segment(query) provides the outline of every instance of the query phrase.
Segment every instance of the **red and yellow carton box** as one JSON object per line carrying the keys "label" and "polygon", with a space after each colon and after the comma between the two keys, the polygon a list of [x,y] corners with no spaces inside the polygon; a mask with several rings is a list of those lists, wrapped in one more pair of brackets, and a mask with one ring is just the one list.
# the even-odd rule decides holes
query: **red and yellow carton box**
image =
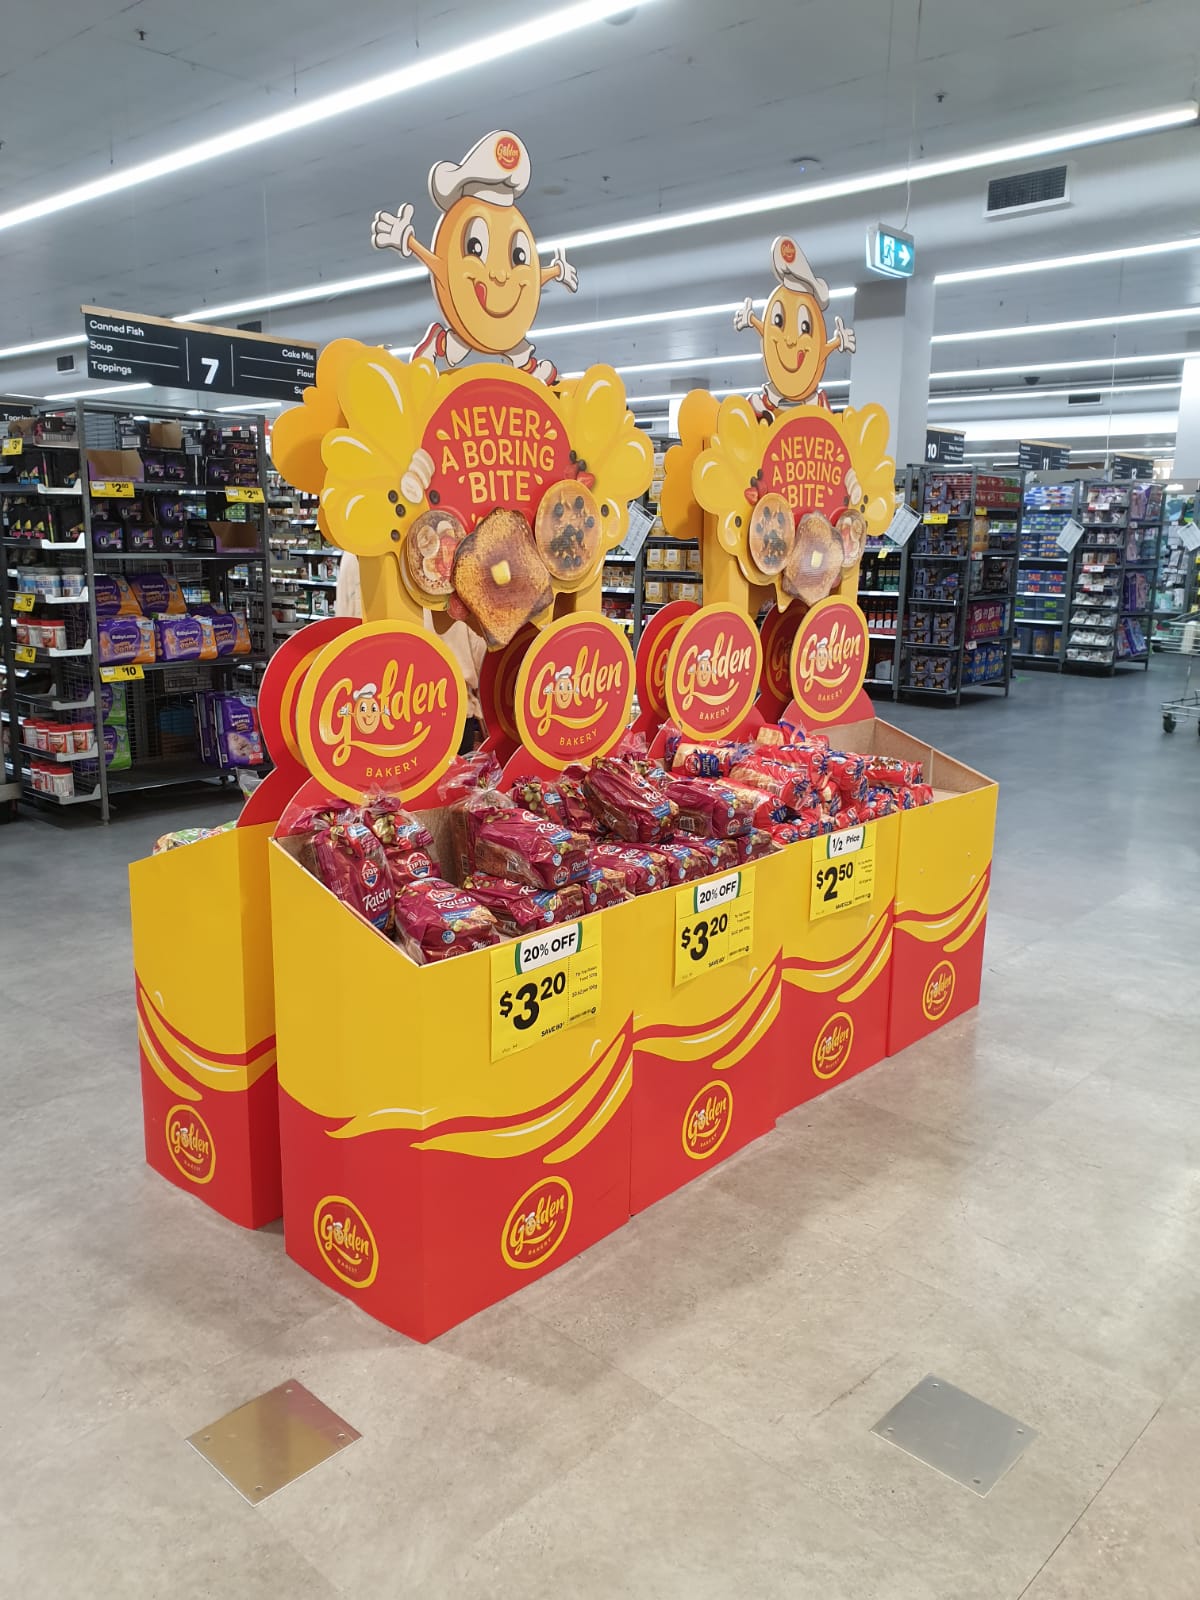
{"label": "red and yellow carton box", "polygon": [[934,790],[933,804],[901,814],[895,914],[892,996],[888,1034],[888,1053],[893,1054],[979,1003],[998,790],[997,783],[943,753],[929,749],[924,774]]}
{"label": "red and yellow carton box", "polygon": [[152,1169],[234,1222],[255,1229],[281,1215],[272,952],[267,853],[272,823],[232,829],[130,865],[129,873],[146,1157]]}
{"label": "red and yellow carton box", "polygon": [[[280,1108],[286,1249],[299,1264],[382,1322],[423,1342],[559,1265],[629,1219],[633,992],[637,976],[642,907],[634,901],[545,932],[576,937],[577,958],[534,968],[528,976],[545,1006],[554,1000],[555,973],[564,971],[563,1002],[591,983],[591,1015],[559,1025],[526,1047],[515,1027],[530,1011],[512,964],[516,941],[423,967],[346,909],[296,858],[298,840],[275,841],[271,854],[271,889],[276,928],[276,995],[280,1029]],[[437,828],[437,813],[418,813]]]}

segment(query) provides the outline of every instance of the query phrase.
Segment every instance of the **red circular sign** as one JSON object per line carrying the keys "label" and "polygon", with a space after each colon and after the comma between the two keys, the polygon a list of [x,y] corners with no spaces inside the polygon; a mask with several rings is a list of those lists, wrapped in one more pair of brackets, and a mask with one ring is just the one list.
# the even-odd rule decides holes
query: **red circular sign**
{"label": "red circular sign", "polygon": [[410,624],[389,621],[360,625],[331,643],[312,661],[301,688],[298,709],[298,735],[303,758],[310,773],[332,793],[352,801],[381,788],[406,799],[440,778],[459,748],[465,719],[466,689],[455,657],[437,636]]}
{"label": "red circular sign", "polygon": [[794,241],[786,237],[780,240],[780,254],[785,263],[790,264],[794,262],[796,258],[796,247]]}
{"label": "red circular sign", "polygon": [[165,1131],[168,1152],[174,1164],[183,1175],[198,1186],[209,1183],[214,1175],[216,1162],[215,1144],[211,1131],[202,1116],[192,1106],[178,1104],[170,1108],[166,1118]]}
{"label": "red circular sign", "polygon": [[515,720],[516,683],[522,659],[536,635],[536,629],[526,624],[506,646],[485,656],[480,675],[480,694],[484,717],[489,733],[499,733],[514,744],[520,742],[520,733]]}
{"label": "red circular sign", "polygon": [[757,631],[745,613],[732,606],[714,605],[702,608],[680,626],[668,656],[665,693],[670,720],[689,738],[705,739],[730,733],[750,712],[758,691],[763,649]]}
{"label": "red circular sign", "polygon": [[494,148],[494,152],[497,163],[504,171],[513,171],[517,166],[520,159],[520,147],[516,139],[510,134],[502,134],[497,138]]}
{"label": "red circular sign", "polygon": [[260,725],[268,751],[278,764],[287,753],[302,763],[303,757],[299,746],[296,720],[297,702],[304,677],[319,651],[331,641],[357,625],[352,618],[329,617],[314,621],[293,633],[278,646],[268,664],[258,691],[258,709]]}
{"label": "red circular sign", "polygon": [[929,1020],[937,1022],[944,1018],[953,999],[956,977],[954,965],[947,958],[936,963],[927,977],[922,993],[922,1011]]}
{"label": "red circular sign", "polygon": [[833,595],[821,601],[806,612],[793,641],[790,666],[792,695],[804,721],[833,722],[848,712],[861,691],[866,676],[869,638],[865,618],[857,605]]}
{"label": "red circular sign", "polygon": [[457,385],[433,413],[422,435],[422,447],[432,461],[428,501],[457,513],[469,533],[484,515],[499,506],[521,512],[531,524],[545,490],[571,473],[570,440],[543,384],[523,382],[514,377],[469,379]]}
{"label": "red circular sign", "polygon": [[760,494],[776,493],[782,495],[794,512],[821,511],[828,519],[845,509],[848,499],[846,480],[852,465],[848,449],[834,424],[822,416],[803,415],[788,420],[773,430],[764,452],[758,486]]}
{"label": "red circular sign", "polygon": [[674,601],[664,606],[651,617],[642,631],[636,658],[637,691],[641,714],[648,714],[658,724],[668,716],[665,691],[667,663],[671,646],[682,622],[700,608],[692,601]]}
{"label": "red circular sign", "polygon": [[633,661],[625,633],[608,619],[593,616],[562,618],[543,629],[523,657],[517,677],[514,714],[524,747],[539,761],[559,770],[576,761],[600,757],[613,748],[627,728],[633,695]]}
{"label": "red circular sign", "polygon": [[794,601],[785,612],[773,605],[762,620],[761,637],[763,654],[762,677],[762,690],[785,706],[791,697],[790,660],[793,641],[803,619],[803,608]]}

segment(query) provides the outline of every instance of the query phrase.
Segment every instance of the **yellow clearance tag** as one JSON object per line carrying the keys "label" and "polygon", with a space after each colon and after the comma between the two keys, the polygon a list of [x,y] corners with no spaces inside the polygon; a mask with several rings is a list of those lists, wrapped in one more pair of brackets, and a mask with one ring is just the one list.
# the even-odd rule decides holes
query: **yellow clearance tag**
{"label": "yellow clearance tag", "polygon": [[232,485],[225,490],[226,501],[230,504],[264,504],[264,496],[263,489],[258,486],[241,487]]}
{"label": "yellow clearance tag", "polygon": [[90,491],[94,498],[133,498],[134,486],[132,480],[122,479],[113,480],[93,480],[90,484]]}
{"label": "yellow clearance tag", "polygon": [[22,645],[16,647],[14,651],[14,658],[18,663],[27,664],[35,662],[37,654],[36,646],[30,645]]}
{"label": "yellow clearance tag", "polygon": [[874,888],[876,848],[876,831],[872,823],[828,833],[814,841],[809,915],[812,920],[871,900]]}
{"label": "yellow clearance tag", "polygon": [[3,457],[14,457],[23,453],[23,438],[18,436],[4,438],[0,452]]}
{"label": "yellow clearance tag", "polygon": [[37,597],[31,592],[19,593],[14,597],[13,608],[15,612],[32,612]]}
{"label": "yellow clearance tag", "polygon": [[575,1023],[598,1014],[602,979],[600,919],[592,916],[584,921],[553,926],[526,938],[497,946],[491,953],[492,1002],[491,1011],[491,1060],[496,1061],[541,1041]]}
{"label": "yellow clearance tag", "polygon": [[725,875],[691,884],[676,892],[674,963],[674,984],[679,985],[749,953],[753,939],[754,871],[748,867]]}
{"label": "yellow clearance tag", "polygon": [[100,666],[100,680],[105,683],[139,681],[144,680],[144,670],[142,664],[120,664],[114,665]]}
{"label": "yellow clearance tag", "polygon": [[943,525],[948,523],[949,518],[948,513],[940,512],[931,512],[925,514],[923,518],[923,522],[928,525]]}

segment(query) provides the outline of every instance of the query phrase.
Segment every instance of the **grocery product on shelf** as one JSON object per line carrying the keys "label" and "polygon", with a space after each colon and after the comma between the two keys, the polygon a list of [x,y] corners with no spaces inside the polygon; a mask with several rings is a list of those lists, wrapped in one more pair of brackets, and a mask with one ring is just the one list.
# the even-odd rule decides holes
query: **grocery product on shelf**
{"label": "grocery product on shelf", "polygon": [[1161,506],[1161,487],[1094,481],[1083,484],[1077,517],[1084,531],[1073,551],[1070,572],[1071,591],[1064,655],[1064,667],[1113,671],[1119,663],[1149,665],[1147,634],[1153,615],[1152,581],[1158,565]]}

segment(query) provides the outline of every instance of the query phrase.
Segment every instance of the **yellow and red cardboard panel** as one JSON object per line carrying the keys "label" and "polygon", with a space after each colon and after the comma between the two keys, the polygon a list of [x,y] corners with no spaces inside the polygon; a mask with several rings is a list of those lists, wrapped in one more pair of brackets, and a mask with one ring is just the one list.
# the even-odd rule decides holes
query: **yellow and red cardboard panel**
{"label": "yellow and red cardboard panel", "polygon": [[276,1054],[267,853],[272,823],[234,829],[131,865],[129,872],[146,1158],[154,1170],[234,1222],[256,1229],[281,1214]]}

